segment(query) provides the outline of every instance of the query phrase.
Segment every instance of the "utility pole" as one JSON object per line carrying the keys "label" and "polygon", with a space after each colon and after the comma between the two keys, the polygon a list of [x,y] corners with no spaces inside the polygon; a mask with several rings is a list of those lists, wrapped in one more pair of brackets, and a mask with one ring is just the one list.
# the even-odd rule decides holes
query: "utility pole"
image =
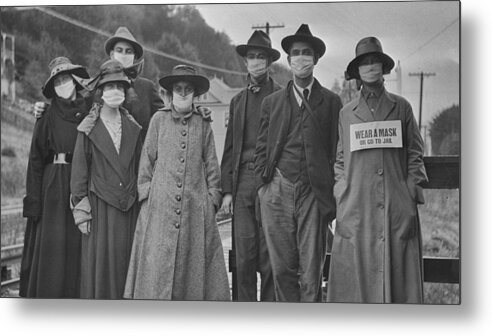
{"label": "utility pole", "polygon": [[265,26],[261,25],[252,26],[252,29],[264,29],[266,30],[266,34],[269,35],[271,27],[272,28],[284,28],[284,25],[282,24],[273,25],[273,26],[268,23],[270,22],[266,22]]}
{"label": "utility pole", "polygon": [[409,73],[409,76],[419,76],[420,78],[420,96],[419,115],[419,123],[418,121],[419,131],[421,128],[422,111],[423,91],[423,87],[424,77],[434,76],[437,74],[433,73],[427,73],[421,72],[419,73]]}

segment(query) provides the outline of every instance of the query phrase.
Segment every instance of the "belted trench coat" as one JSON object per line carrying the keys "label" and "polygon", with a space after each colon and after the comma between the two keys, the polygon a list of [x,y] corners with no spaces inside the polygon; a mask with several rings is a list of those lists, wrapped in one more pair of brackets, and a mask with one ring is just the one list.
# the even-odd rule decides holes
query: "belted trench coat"
{"label": "belted trench coat", "polygon": [[[335,179],[334,195],[337,203],[337,221],[332,253],[328,287],[328,301],[336,302],[411,303],[420,303],[423,299],[423,286],[421,236],[417,205],[424,202],[421,184],[427,180],[423,159],[423,142],[410,105],[405,99],[384,90],[378,108],[372,114],[366,102],[361,96],[348,103],[340,112],[339,125],[339,137],[336,160],[334,167]],[[402,148],[375,148],[351,151],[350,144],[350,125],[362,123],[392,120],[401,121],[402,137]]]}

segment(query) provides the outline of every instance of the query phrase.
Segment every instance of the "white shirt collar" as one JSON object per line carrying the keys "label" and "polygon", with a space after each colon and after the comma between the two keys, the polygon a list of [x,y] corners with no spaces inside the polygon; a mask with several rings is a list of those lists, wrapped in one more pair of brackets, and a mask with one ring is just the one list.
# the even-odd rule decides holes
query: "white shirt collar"
{"label": "white shirt collar", "polygon": [[295,79],[293,82],[295,86],[293,89],[295,96],[296,100],[301,107],[302,103],[302,97],[300,96],[299,95],[295,89],[296,87],[298,91],[302,93],[304,89],[308,89],[309,93],[308,94],[308,100],[310,96],[312,91],[312,87],[314,83],[314,78],[313,76],[312,80],[308,86],[304,88],[302,88],[296,84]]}

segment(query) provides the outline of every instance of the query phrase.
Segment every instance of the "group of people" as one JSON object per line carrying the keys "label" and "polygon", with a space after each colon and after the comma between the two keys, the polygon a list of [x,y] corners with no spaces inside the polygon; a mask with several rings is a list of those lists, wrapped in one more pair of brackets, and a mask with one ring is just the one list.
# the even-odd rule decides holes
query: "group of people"
{"label": "group of people", "polygon": [[[110,59],[101,65],[99,73],[91,78],[85,68],[59,56],[50,63],[51,74],[43,87],[43,94],[52,102],[47,106],[39,107],[29,158],[24,214],[28,218],[22,263],[20,296],[29,297],[118,299],[124,298],[178,300],[230,300],[231,296],[221,241],[215,217],[219,209],[232,216],[238,301],[257,301],[258,272],[260,276],[260,301],[317,302],[378,302],[421,303],[423,299],[422,248],[417,203],[423,203],[422,183],[427,181],[423,160],[423,142],[408,101],[385,90],[383,75],[390,73],[395,62],[384,53],[379,39],[367,36],[356,45],[356,57],[347,65],[346,79],[356,79],[362,86],[356,98],[346,105],[314,77],[314,68],[327,49],[323,41],[311,33],[309,26],[303,23],[295,33],[284,38],[281,42],[294,78],[283,88],[269,75],[269,67],[281,57],[266,33],[256,30],[246,43],[235,48],[248,69],[247,86],[232,99],[222,161],[219,167],[209,109],[194,105],[195,98],[209,91],[209,81],[191,66],[179,65],[158,81],[167,94],[164,104],[152,82],[138,76],[144,49],[124,26],[105,42],[105,50]],[[324,299],[321,288],[327,249],[332,250],[327,295]]]}

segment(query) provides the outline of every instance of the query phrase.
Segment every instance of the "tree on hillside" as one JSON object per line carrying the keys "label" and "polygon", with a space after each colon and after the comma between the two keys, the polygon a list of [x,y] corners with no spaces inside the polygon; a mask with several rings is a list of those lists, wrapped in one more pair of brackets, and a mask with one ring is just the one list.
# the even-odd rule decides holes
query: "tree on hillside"
{"label": "tree on hillside", "polygon": [[460,108],[457,104],[452,106],[441,111],[430,123],[429,132],[432,144],[432,155],[460,155]]}

